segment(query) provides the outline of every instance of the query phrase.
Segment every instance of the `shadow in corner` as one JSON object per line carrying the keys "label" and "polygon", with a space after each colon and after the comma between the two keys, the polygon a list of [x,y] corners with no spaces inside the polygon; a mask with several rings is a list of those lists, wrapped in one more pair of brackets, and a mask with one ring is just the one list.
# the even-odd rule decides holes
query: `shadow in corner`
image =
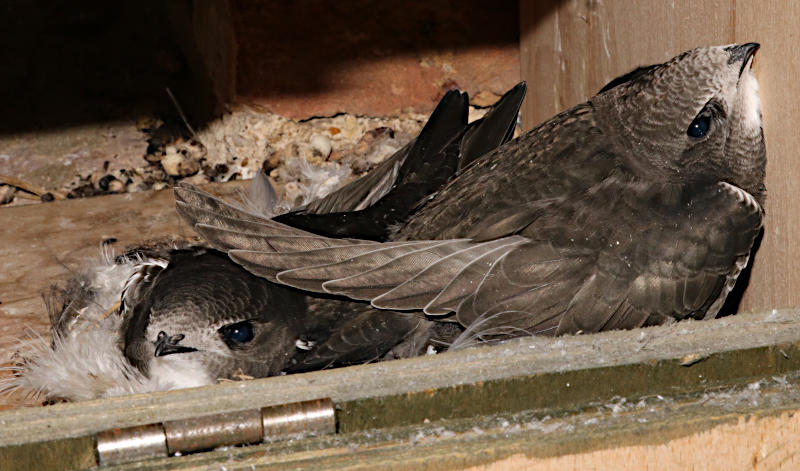
{"label": "shadow in corner", "polygon": [[0,77],[0,89],[6,92],[0,112],[0,133],[14,133],[133,118],[144,115],[175,115],[175,108],[164,90],[169,87],[197,127],[215,115],[237,95],[261,96],[312,95],[337,87],[335,73],[344,65],[355,63],[368,73],[370,61],[388,57],[418,55],[422,51],[445,51],[519,44],[519,1],[486,2],[481,0],[411,0],[403,3],[374,0],[288,2],[277,0],[187,0],[164,2],[157,0],[124,1],[10,0],[0,3],[0,32],[4,46],[0,51],[4,72]]}
{"label": "shadow in corner", "polygon": [[[3,105],[0,109],[0,133],[36,131],[94,122],[103,122],[173,111],[173,106],[165,91],[166,87],[195,95],[203,93],[175,39],[162,2],[153,0],[112,2],[101,0],[80,1],[12,0],[0,3],[0,26],[3,46],[0,50],[0,59],[4,71],[0,78],[0,87],[4,92]],[[199,107],[193,107],[193,114],[198,114]]]}
{"label": "shadow in corner", "polygon": [[751,256],[748,265],[739,276],[733,289],[729,294],[725,302],[717,315],[718,318],[736,314],[738,311],[751,277],[753,267],[757,260],[758,250],[762,241],[764,233],[763,227],[761,232],[756,238],[751,252]]}

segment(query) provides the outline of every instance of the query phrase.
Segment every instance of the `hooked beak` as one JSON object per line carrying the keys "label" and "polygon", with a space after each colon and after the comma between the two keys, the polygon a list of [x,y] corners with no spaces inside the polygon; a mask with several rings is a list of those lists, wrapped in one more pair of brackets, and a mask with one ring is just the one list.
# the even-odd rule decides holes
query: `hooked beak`
{"label": "hooked beak", "polygon": [[162,356],[178,353],[184,353],[196,351],[198,350],[195,348],[178,345],[180,341],[185,338],[185,334],[179,334],[171,336],[167,335],[163,330],[158,335],[155,345],[155,356],[159,357]]}
{"label": "hooked beak", "polygon": [[736,62],[741,62],[741,65],[739,74],[740,76],[749,65],[753,56],[760,47],[759,43],[750,42],[745,44],[733,46],[728,49],[730,56],[728,63],[732,64]]}

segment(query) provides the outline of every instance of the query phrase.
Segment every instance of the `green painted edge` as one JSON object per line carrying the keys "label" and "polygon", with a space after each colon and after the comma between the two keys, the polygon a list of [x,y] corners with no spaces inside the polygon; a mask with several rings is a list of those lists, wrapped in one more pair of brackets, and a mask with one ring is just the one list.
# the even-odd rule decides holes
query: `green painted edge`
{"label": "green painted edge", "polygon": [[655,394],[687,393],[734,385],[767,375],[778,375],[800,369],[800,347],[796,343],[725,352],[713,354],[688,366],[682,366],[680,360],[675,359],[629,365],[612,366],[496,380],[412,393],[355,400],[336,404],[339,433],[350,433],[364,430],[409,425],[448,418],[453,419],[530,410],[570,410],[592,402],[609,400],[615,397],[639,397]]}
{"label": "green painted edge", "polygon": [[96,450],[96,440],[94,436],[81,437],[31,443],[0,448],[0,470],[33,471],[51,470],[56,471],[82,469],[97,466]]}
{"label": "green painted edge", "polygon": [[[227,470],[269,470],[286,469],[316,471],[320,469],[411,470],[446,470],[483,465],[518,455],[529,457],[546,458],[625,446],[656,445],[728,424],[735,424],[743,418],[755,420],[787,414],[791,417],[800,406],[800,375],[794,374],[759,391],[769,398],[759,405],[752,405],[748,399],[732,408],[727,404],[708,405],[701,394],[686,396],[681,399],[656,401],[655,407],[661,409],[662,414],[654,416],[650,406],[616,414],[607,411],[598,422],[586,423],[588,417],[598,417],[598,412],[571,414],[550,420],[562,425],[556,430],[530,428],[507,433],[492,427],[501,417],[464,419],[457,421],[445,420],[418,426],[399,427],[392,429],[367,431],[335,436],[312,437],[304,440],[272,443],[171,458],[160,459],[110,468],[121,471],[149,471],[219,469],[221,465]],[[510,426],[543,417],[541,413],[527,412],[507,417]],[[424,431],[428,438],[416,441],[410,438]],[[437,437],[437,429],[446,429],[452,435]],[[472,428],[477,425],[485,431],[480,434],[473,433]],[[749,390],[748,385],[736,387],[740,391]]]}
{"label": "green painted edge", "polygon": [[[541,414],[566,414],[579,412],[592,404],[622,397],[632,400],[651,395],[684,395],[738,385],[752,380],[800,370],[800,343],[790,343],[710,354],[705,358],[686,361],[675,359],[508,378],[403,394],[341,402],[337,404],[338,432],[344,436],[370,430],[409,427],[440,421],[450,423],[499,414],[512,414],[525,411],[537,411]],[[0,469],[76,469],[96,465],[94,437],[80,437],[71,439],[37,442],[0,448]]]}

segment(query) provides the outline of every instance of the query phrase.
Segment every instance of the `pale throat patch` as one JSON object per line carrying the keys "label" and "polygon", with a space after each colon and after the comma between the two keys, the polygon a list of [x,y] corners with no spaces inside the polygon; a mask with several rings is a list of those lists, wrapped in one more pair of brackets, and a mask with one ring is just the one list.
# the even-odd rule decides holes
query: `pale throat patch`
{"label": "pale throat patch", "polygon": [[149,375],[151,379],[170,383],[174,385],[174,388],[183,388],[203,386],[216,383],[216,379],[210,377],[205,367],[200,360],[200,358],[192,358],[194,352],[189,353],[183,353],[161,357],[154,357],[149,366]]}
{"label": "pale throat patch", "polygon": [[750,130],[757,131],[762,127],[760,100],[758,90],[759,89],[757,80],[750,67],[750,64],[748,64],[740,79],[741,99],[742,111],[744,118],[744,124]]}

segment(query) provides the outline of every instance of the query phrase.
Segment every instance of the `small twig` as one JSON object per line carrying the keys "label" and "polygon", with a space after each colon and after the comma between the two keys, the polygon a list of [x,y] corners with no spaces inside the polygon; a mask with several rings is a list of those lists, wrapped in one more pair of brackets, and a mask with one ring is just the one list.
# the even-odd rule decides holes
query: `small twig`
{"label": "small twig", "polygon": [[231,378],[218,378],[218,383],[228,383],[242,381],[257,379],[255,377],[245,374],[241,368],[238,368],[231,376]]}
{"label": "small twig", "polygon": [[110,316],[113,312],[119,309],[121,305],[121,301],[117,301],[108,309],[101,315],[99,320],[104,320]]}
{"label": "small twig", "polygon": [[49,191],[41,187],[29,183],[14,177],[4,175],[0,174],[0,182],[17,188],[41,197],[43,195],[47,193],[52,194],[55,199],[65,199],[66,197],[63,193],[56,191]]}
{"label": "small twig", "polygon": [[200,141],[194,129],[189,123],[187,118],[182,108],[176,98],[167,86],[166,92],[170,98],[178,113],[184,124],[194,138],[198,141]]}
{"label": "small twig", "polygon": [[41,201],[41,197],[29,192],[25,191],[19,191],[15,193],[15,198],[26,199],[26,200],[35,201]]}
{"label": "small twig", "polygon": [[117,301],[108,309],[97,319],[93,322],[94,327],[99,327],[100,323],[106,319],[119,309],[121,305],[121,301]]}

